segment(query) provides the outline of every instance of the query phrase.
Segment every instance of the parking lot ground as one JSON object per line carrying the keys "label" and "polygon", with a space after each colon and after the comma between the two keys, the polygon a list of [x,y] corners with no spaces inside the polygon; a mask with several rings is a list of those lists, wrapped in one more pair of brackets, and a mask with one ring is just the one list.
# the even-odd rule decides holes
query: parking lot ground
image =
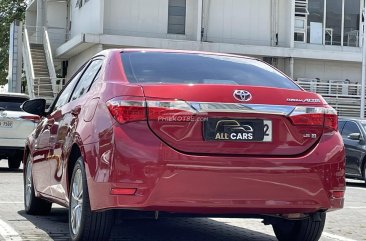
{"label": "parking lot ground", "polygon": [[[112,240],[131,241],[198,241],[202,240],[217,241],[277,241],[270,226],[264,226],[260,220],[244,219],[219,219],[197,218],[164,218],[156,220],[129,220],[118,222],[112,230]],[[6,161],[2,160],[0,164],[0,240],[10,241],[29,240],[55,240],[60,241],[69,239],[67,217],[67,209],[54,205],[51,214],[45,217],[26,215],[23,209],[23,187],[22,170],[16,171],[9,171],[6,167]],[[321,241],[366,241],[366,187],[362,182],[350,181],[347,186],[345,209],[329,213],[327,217],[327,223]]]}

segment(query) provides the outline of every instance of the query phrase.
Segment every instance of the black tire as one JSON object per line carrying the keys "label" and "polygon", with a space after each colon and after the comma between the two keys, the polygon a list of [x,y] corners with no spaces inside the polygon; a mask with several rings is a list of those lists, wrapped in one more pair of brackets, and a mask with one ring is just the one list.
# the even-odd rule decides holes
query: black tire
{"label": "black tire", "polygon": [[[70,202],[69,207],[69,228],[70,236],[72,241],[91,241],[108,240],[110,236],[111,231],[114,221],[114,216],[113,211],[95,212],[91,212],[90,202],[87,185],[84,163],[82,157],[79,157],[74,167],[70,184],[69,198]],[[76,183],[76,176],[80,177],[80,173],[81,171],[82,189],[82,194],[79,200],[81,200],[81,216],[79,228],[74,231],[72,221],[73,204],[72,197],[73,187],[74,180]]]}
{"label": "black tire", "polygon": [[[34,215],[48,215],[50,212],[52,207],[52,203],[43,199],[37,197],[36,198],[33,184],[32,167],[32,163],[29,156],[28,155],[27,162],[24,166],[24,201],[25,211],[27,214]],[[30,172],[30,176],[28,180],[27,176],[28,170]],[[27,197],[27,187],[29,192]]]}
{"label": "black tire", "polygon": [[282,220],[272,225],[276,236],[279,241],[318,241],[320,238],[324,228],[326,217],[326,213],[319,213],[312,215],[308,219],[299,220]]}
{"label": "black tire", "polygon": [[8,167],[11,169],[19,169],[21,162],[21,157],[18,156],[18,155],[14,155],[16,156],[10,157],[8,159]]}

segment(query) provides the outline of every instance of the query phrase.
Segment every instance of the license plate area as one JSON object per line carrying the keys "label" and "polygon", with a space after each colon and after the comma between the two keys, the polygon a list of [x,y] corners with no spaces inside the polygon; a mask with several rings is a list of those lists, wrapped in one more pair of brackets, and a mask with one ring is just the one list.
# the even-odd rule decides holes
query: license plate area
{"label": "license plate area", "polygon": [[204,122],[203,131],[205,141],[216,141],[239,142],[272,142],[272,121],[268,120],[256,119],[230,119],[214,118],[210,118]]}
{"label": "license plate area", "polygon": [[13,121],[0,121],[0,128],[12,128],[13,126]]}

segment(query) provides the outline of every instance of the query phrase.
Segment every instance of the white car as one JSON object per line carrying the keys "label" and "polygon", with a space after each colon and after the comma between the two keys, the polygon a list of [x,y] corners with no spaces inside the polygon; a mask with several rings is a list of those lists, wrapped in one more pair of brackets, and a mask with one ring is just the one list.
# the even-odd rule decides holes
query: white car
{"label": "white car", "polygon": [[20,106],[24,101],[30,100],[28,96],[24,94],[10,93],[0,93],[0,159],[8,159],[8,167],[14,169],[19,168],[22,160],[25,144],[25,140],[28,135],[33,131],[39,119],[39,117],[29,114],[21,110]]}

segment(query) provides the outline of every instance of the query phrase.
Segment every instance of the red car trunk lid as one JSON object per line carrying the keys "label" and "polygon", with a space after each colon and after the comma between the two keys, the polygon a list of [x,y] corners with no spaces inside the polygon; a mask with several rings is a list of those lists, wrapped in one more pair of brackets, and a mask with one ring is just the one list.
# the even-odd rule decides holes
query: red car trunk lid
{"label": "red car trunk lid", "polygon": [[[160,85],[142,84],[146,99],[148,123],[151,129],[160,139],[173,148],[181,152],[193,154],[242,155],[298,155],[307,151],[318,141],[324,130],[324,116],[323,109],[326,105],[325,101],[316,94],[302,91],[266,87],[214,85]],[[241,101],[237,93],[249,93],[251,98]]]}

